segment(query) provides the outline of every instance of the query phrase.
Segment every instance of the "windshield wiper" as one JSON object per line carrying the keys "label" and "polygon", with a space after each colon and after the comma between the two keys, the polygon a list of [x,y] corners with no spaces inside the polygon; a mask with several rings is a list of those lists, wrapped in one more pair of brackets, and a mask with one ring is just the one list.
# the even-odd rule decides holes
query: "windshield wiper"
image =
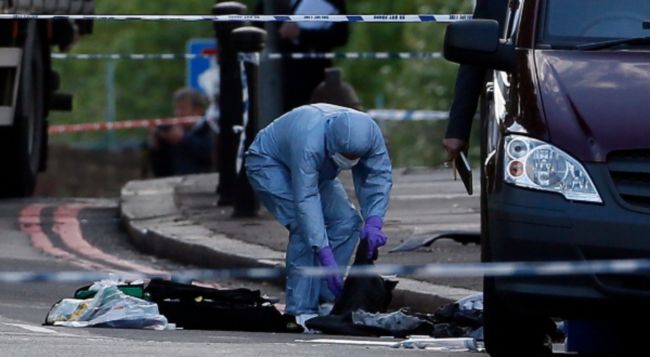
{"label": "windshield wiper", "polygon": [[622,39],[610,40],[598,42],[588,43],[577,45],[576,44],[575,49],[586,51],[603,49],[617,46],[621,45],[632,44],[650,44],[650,36],[643,37],[627,38]]}

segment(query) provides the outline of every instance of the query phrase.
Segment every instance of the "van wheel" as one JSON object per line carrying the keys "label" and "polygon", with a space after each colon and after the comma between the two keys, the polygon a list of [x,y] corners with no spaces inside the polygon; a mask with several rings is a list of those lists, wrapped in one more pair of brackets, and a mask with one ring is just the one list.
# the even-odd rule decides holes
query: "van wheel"
{"label": "van wheel", "polygon": [[43,51],[38,28],[34,20],[28,26],[28,34],[24,49],[17,101],[13,126],[0,129],[0,149],[3,156],[0,160],[2,171],[0,175],[0,197],[23,197],[30,196],[33,192],[40,166],[44,132],[45,111],[44,84],[44,66]]}
{"label": "van wheel", "polygon": [[[495,285],[495,278],[485,277],[483,283],[483,300],[484,308],[483,315],[484,341],[486,349],[490,356],[544,356],[552,354],[552,345],[548,333],[553,323],[550,319],[533,315],[528,315],[521,311],[517,312],[512,309],[513,301],[500,296]],[[492,262],[490,251],[490,238],[488,230],[487,205],[482,184],[481,209],[481,246],[482,262]]]}
{"label": "van wheel", "polygon": [[513,301],[503,299],[497,294],[494,284],[494,279],[486,278],[484,282],[484,340],[486,349],[490,356],[512,356],[516,355],[529,356],[550,356],[552,352],[552,344],[548,332],[550,319],[534,316],[525,316],[521,314],[516,314],[507,305]]}
{"label": "van wheel", "polygon": [[[525,315],[512,309],[512,301],[502,298],[495,287],[495,278],[485,277],[483,283],[483,292],[484,306],[483,319],[485,347],[490,356],[544,356],[552,354],[552,345],[547,338],[547,333],[549,319]],[[487,168],[490,172],[486,172],[486,159],[489,152],[495,149],[492,145],[497,145],[492,135],[493,126],[493,96],[491,91],[487,90],[482,97],[481,104],[481,192],[480,199],[481,221],[481,262],[492,262],[491,245],[492,238],[489,232],[488,188],[492,185],[487,175],[494,174],[494,167]],[[493,176],[490,180],[496,180]]]}

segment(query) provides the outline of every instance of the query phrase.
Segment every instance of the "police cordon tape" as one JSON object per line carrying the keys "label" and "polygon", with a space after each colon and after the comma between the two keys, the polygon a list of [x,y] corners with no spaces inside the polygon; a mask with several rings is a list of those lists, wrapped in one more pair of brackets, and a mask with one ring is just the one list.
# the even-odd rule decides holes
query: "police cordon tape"
{"label": "police cordon tape", "polygon": [[247,133],[246,133],[249,122],[250,101],[249,98],[248,76],[245,64],[250,63],[259,67],[260,61],[259,53],[239,53],[240,76],[242,91],[242,125],[233,127],[233,130],[240,135],[239,140],[236,159],[236,173],[239,175],[243,167],[246,145]]}
{"label": "police cordon tape", "polygon": [[[381,265],[353,266],[348,269],[343,268],[336,270],[323,267],[304,268],[295,270],[292,274],[308,277],[325,277],[335,273],[345,274],[349,277],[389,276],[443,278],[460,278],[477,277],[524,278],[608,274],[623,275],[645,273],[650,273],[650,259],[630,260],[568,261],[546,262],[466,263],[445,263],[421,265]],[[109,273],[85,271],[65,271],[61,272],[0,272],[0,283],[66,282],[68,283],[94,281],[115,277],[127,280],[149,279],[163,276],[134,272],[119,272]],[[259,280],[283,278],[287,272],[284,268],[238,268],[234,269],[198,270],[175,271],[171,273],[172,280],[179,281],[229,279],[244,279]]]}
{"label": "police cordon tape", "polygon": [[[48,132],[51,135],[71,133],[90,132],[113,130],[119,130],[143,128],[149,128],[164,125],[186,125],[193,124],[201,120],[201,117],[182,117],[180,118],[142,119],[134,120],[128,120],[111,122],[93,123],[66,124],[50,125]],[[448,117],[448,112],[442,111],[410,111],[404,110],[374,109],[367,112],[373,119],[380,121],[435,121],[446,120]],[[238,133],[243,130],[243,126],[237,126],[233,129]]]}
{"label": "police cordon tape", "polygon": [[0,20],[83,20],[134,21],[163,21],[186,22],[334,22],[357,23],[448,23],[472,19],[472,14],[395,14],[363,15],[131,15],[109,14],[81,15],[25,14],[0,14]]}
{"label": "police cordon tape", "polygon": [[199,121],[203,117],[195,116],[193,117],[185,117],[156,119],[146,119],[119,121],[113,122],[91,123],[72,124],[50,125],[48,129],[48,134],[58,134],[69,133],[88,132],[125,129],[148,128],[165,125],[182,125],[193,124]]}
{"label": "police cordon tape", "polygon": [[82,54],[54,53],[51,56],[52,59],[62,60],[66,59],[83,60],[133,60],[137,61],[142,60],[176,60],[183,59],[190,60],[198,58],[210,58],[215,56],[212,54],[193,54],[189,53],[183,54],[166,53],[152,54],[121,54],[117,53],[107,54],[90,54],[86,53]]}
{"label": "police cordon tape", "polygon": [[441,52],[342,52],[322,53],[308,52],[306,53],[270,53],[262,54],[263,58],[268,59],[295,59],[299,60],[304,59],[441,59],[443,57]]}
{"label": "police cordon tape", "polygon": [[449,113],[445,111],[438,111],[416,110],[412,111],[406,110],[382,109],[374,109],[367,112],[373,119],[381,121],[434,121],[447,120],[449,116]]}
{"label": "police cordon tape", "polygon": [[[299,60],[322,59],[442,59],[442,52],[394,52],[319,52],[285,53],[262,53],[260,58],[264,60],[293,59]],[[51,55],[52,59],[62,60],[66,59],[83,60],[131,60],[135,61],[148,60],[190,60],[198,58],[211,58],[215,54],[193,54],[189,53],[181,54],[166,53],[156,54],[121,54],[117,53],[107,54],[78,54],[56,53]]]}

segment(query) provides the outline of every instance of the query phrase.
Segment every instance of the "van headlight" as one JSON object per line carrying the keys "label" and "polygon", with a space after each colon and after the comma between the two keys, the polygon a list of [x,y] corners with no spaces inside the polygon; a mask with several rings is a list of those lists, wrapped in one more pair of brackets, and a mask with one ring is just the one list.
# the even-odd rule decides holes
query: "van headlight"
{"label": "van headlight", "polygon": [[561,193],[567,200],[602,203],[601,198],[585,168],[575,159],[563,151],[545,142],[520,135],[510,135],[505,138],[505,149],[504,156],[505,170],[504,175],[505,181],[514,185],[533,189]]}

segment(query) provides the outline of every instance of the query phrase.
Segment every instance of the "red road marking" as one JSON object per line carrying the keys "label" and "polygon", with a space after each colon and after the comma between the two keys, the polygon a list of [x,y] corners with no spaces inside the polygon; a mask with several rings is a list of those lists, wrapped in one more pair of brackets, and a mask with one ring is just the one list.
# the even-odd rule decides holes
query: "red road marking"
{"label": "red road marking", "polygon": [[47,207],[46,205],[36,204],[24,208],[20,213],[19,220],[22,231],[29,235],[33,246],[45,253],[67,262],[88,270],[101,271],[116,272],[116,270],[104,265],[81,259],[59,248],[53,246],[46,234],[42,231],[40,216],[43,209]]}
{"label": "red road marking", "polygon": [[99,260],[131,270],[149,274],[161,276],[164,278],[170,278],[170,273],[166,271],[158,270],[151,267],[128,261],[107,253],[88,243],[83,237],[78,219],[78,214],[81,209],[89,206],[80,204],[66,204],[56,208],[54,215],[54,222],[53,231],[59,235],[66,246],[75,251],[87,257]]}
{"label": "red road marking", "polygon": [[[94,206],[80,204],[66,204],[56,208],[54,215],[53,231],[59,235],[66,246],[79,253],[91,258],[100,260],[135,271],[160,276],[166,279],[172,278],[170,272],[127,261],[106,253],[91,245],[84,239],[79,225],[78,214],[81,209]],[[119,273],[124,272],[103,264],[84,259],[54,246],[41,227],[41,213],[49,205],[33,204],[22,209],[19,215],[21,230],[30,236],[32,245],[45,253],[59,259],[87,270]],[[222,288],[216,283],[211,283],[213,288]]]}

